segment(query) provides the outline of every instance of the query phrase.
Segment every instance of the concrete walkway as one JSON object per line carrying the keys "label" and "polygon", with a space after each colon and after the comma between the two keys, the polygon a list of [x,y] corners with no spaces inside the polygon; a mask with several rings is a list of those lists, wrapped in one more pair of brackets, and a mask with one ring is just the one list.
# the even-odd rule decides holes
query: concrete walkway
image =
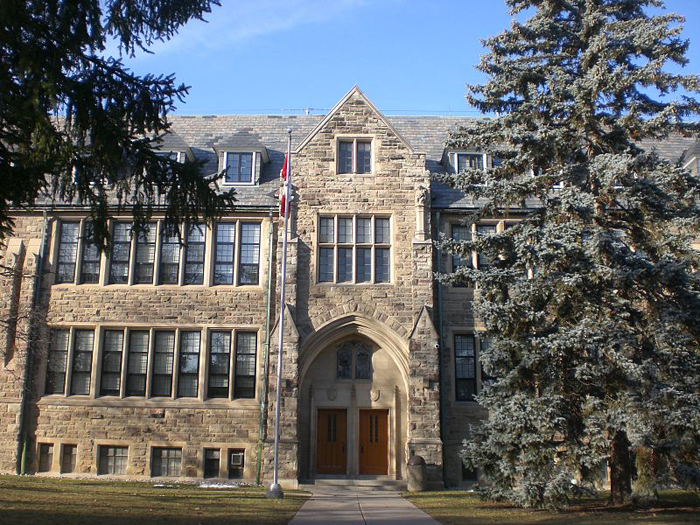
{"label": "concrete walkway", "polygon": [[342,486],[304,485],[301,489],[312,491],[312,497],[304,504],[289,525],[312,525],[331,524],[354,525],[440,525],[438,522],[400,496],[400,492],[376,487],[366,487],[350,485]]}

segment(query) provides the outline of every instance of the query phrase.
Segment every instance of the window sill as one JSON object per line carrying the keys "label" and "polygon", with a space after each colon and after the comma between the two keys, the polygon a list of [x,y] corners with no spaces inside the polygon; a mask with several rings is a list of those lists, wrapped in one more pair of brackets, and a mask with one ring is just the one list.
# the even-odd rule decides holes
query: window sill
{"label": "window sill", "polygon": [[329,282],[325,281],[321,282],[317,281],[315,284],[319,286],[326,287],[331,286],[354,287],[368,287],[372,286],[381,287],[391,287],[395,284],[390,282],[386,283],[370,283],[364,282],[360,283],[344,282],[336,283],[338,282]]}
{"label": "window sill", "polygon": [[142,398],[133,397],[123,398],[108,396],[94,398],[89,396],[65,396],[60,394],[44,395],[36,404],[46,406],[66,406],[70,405],[81,406],[110,407],[126,407],[151,409],[156,408],[201,408],[240,409],[258,406],[260,401],[256,398],[236,399],[232,400],[222,399],[214,399],[200,400],[196,398],[178,398],[174,399],[164,397]]}
{"label": "window sill", "polygon": [[254,181],[250,181],[252,182],[221,182],[220,185],[223,188],[244,186],[253,187],[260,185]]}

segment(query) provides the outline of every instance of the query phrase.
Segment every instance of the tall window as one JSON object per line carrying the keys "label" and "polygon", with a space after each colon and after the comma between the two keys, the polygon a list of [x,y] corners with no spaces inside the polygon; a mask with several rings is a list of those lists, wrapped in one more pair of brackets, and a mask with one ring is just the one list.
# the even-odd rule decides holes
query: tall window
{"label": "tall window", "polygon": [[192,225],[188,230],[186,243],[184,279],[184,284],[188,285],[203,284],[204,280],[205,241],[205,228],[201,226]]}
{"label": "tall window", "polygon": [[341,140],[338,144],[338,173],[356,173],[361,174],[366,173],[370,173],[372,169],[371,164],[371,140],[354,139],[352,140]]}
{"label": "tall window", "polygon": [[204,478],[212,478],[219,477],[220,473],[220,449],[204,449]]}
{"label": "tall window", "polygon": [[177,477],[181,475],[181,469],[182,449],[178,448],[153,448],[152,469],[152,476],[157,477],[165,476],[166,477]]}
{"label": "tall window", "polygon": [[[493,341],[491,338],[483,337],[480,340],[480,357],[492,347]],[[481,382],[482,386],[489,383],[493,382],[496,378],[494,376],[487,374],[482,364],[481,369]]]}
{"label": "tall window", "polygon": [[131,224],[123,222],[114,223],[112,248],[110,266],[110,273],[109,282],[112,284],[127,284],[129,279],[130,252],[131,250]]}
{"label": "tall window", "polygon": [[178,397],[197,397],[198,393],[199,360],[200,340],[200,332],[182,332],[180,338],[179,376],[178,383]]}
{"label": "tall window", "polygon": [[60,228],[58,262],[56,272],[56,283],[72,283],[75,279],[76,264],[80,226],[78,222],[62,222]]}
{"label": "tall window", "polygon": [[121,475],[126,474],[126,468],[128,456],[128,447],[100,446],[99,449],[98,475]]}
{"label": "tall window", "polygon": [[92,359],[94,343],[94,330],[75,330],[74,334],[73,353],[73,362],[71,378],[71,386],[70,393],[73,395],[88,395],[90,391],[92,363]]}
{"label": "tall window", "polygon": [[123,344],[124,334],[122,330],[107,330],[104,332],[102,362],[102,368],[100,384],[100,395],[105,396],[119,396],[120,392]]}
{"label": "tall window", "polygon": [[149,340],[149,331],[130,331],[129,336],[128,359],[126,385],[126,396],[145,396]]}
{"label": "tall window", "polygon": [[216,244],[215,255],[214,284],[233,284],[235,248],[235,235],[236,223],[218,223],[216,226]]}
{"label": "tall window", "polygon": [[456,401],[472,401],[476,393],[476,368],[475,339],[473,335],[455,334],[454,339]]}
{"label": "tall window", "polygon": [[[463,241],[471,241],[471,226],[454,224],[451,227],[452,230],[451,237],[456,240]],[[452,255],[452,266],[454,271],[463,266],[471,268],[473,266],[471,253],[463,257],[458,255]]]}
{"label": "tall window", "polygon": [[61,464],[60,469],[61,473],[71,473],[75,471],[77,454],[77,445],[65,444],[62,447]]}
{"label": "tall window", "polygon": [[53,452],[54,448],[52,444],[43,443],[39,445],[39,457],[38,472],[49,472],[51,469],[53,461]]}
{"label": "tall window", "polygon": [[158,283],[162,284],[178,284],[179,278],[179,272],[180,254],[181,250],[177,227],[171,226],[163,229],[161,237],[159,273]]}
{"label": "tall window", "polygon": [[210,337],[209,369],[208,398],[229,398],[229,375],[230,363],[231,341],[231,333],[222,331],[212,331]]}
{"label": "tall window", "polygon": [[236,332],[236,359],[234,389],[234,398],[255,398],[255,379],[256,357],[257,337],[256,333],[248,332]]}
{"label": "tall window", "polygon": [[47,373],[45,391],[46,394],[63,394],[65,391],[65,384],[70,334],[69,330],[52,330],[48,360]]}
{"label": "tall window", "polygon": [[256,223],[243,223],[241,226],[241,238],[240,259],[238,280],[240,284],[258,284],[259,280],[260,231],[261,225]]}
{"label": "tall window", "polygon": [[[496,225],[477,225],[476,230],[478,237],[485,237],[496,233]],[[480,269],[487,269],[491,264],[490,260],[486,254],[480,252],[477,257],[478,267]]]}
{"label": "tall window", "polygon": [[171,331],[160,331],[155,333],[153,367],[153,372],[151,386],[151,396],[156,397],[170,397],[172,394],[172,382],[174,358],[175,340],[175,332]]}
{"label": "tall window", "polygon": [[320,217],[319,222],[319,267],[318,274],[319,282],[360,283],[383,283],[390,282],[390,251],[391,247],[390,220],[385,217],[344,217]]}
{"label": "tall window", "polygon": [[98,246],[93,243],[93,227],[92,223],[86,223],[82,244],[81,274],[80,279],[80,283],[98,283],[100,274],[100,265],[101,253]]}
{"label": "tall window", "polygon": [[152,284],[154,275],[155,252],[156,244],[157,224],[151,223],[148,228],[138,233],[136,248],[136,257],[134,282],[137,284]]}
{"label": "tall window", "polygon": [[468,168],[477,169],[484,169],[484,155],[480,153],[461,153],[457,155],[457,171],[459,172],[463,171]]}
{"label": "tall window", "polygon": [[242,153],[226,152],[226,169],[225,182],[233,184],[238,183],[252,183],[253,161],[253,153]]}

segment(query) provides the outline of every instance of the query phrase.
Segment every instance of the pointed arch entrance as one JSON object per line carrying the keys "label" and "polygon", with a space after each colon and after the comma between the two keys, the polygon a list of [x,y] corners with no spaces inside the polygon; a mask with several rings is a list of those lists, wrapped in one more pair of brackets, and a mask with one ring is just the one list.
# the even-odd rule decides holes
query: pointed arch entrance
{"label": "pointed arch entrance", "polygon": [[299,424],[300,470],[301,480],[327,475],[353,477],[362,475],[389,476],[394,479],[404,479],[407,439],[408,345],[406,341],[384,325],[373,319],[357,314],[353,314],[329,322],[312,334],[301,347],[299,360],[300,380]]}

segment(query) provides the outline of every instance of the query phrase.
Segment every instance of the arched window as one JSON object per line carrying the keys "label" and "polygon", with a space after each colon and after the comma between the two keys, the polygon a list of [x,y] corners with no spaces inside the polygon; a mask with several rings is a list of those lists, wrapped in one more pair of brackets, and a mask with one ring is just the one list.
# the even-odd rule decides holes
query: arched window
{"label": "arched window", "polygon": [[370,379],[372,371],[371,368],[371,358],[372,352],[369,346],[363,342],[359,341],[345,341],[338,346],[337,353],[337,379]]}

